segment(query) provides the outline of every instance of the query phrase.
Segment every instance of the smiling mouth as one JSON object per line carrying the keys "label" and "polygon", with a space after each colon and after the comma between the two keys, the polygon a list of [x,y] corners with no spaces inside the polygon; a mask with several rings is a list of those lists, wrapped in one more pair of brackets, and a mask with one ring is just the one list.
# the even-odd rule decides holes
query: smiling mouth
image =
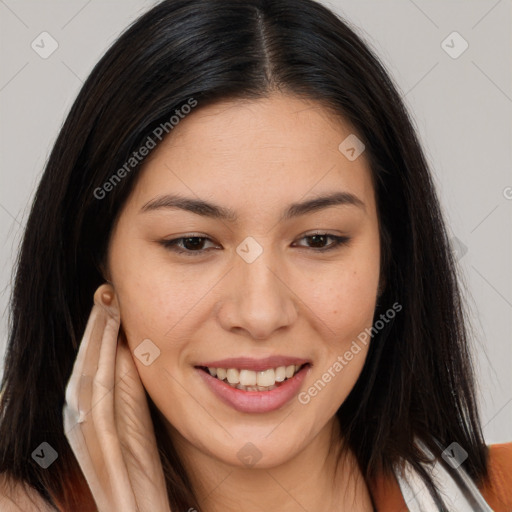
{"label": "smiling mouth", "polygon": [[198,366],[198,368],[234,388],[244,391],[270,391],[279,387],[285,382],[293,377],[304,368],[309,366],[309,362],[301,365],[292,365],[269,368],[263,371],[255,371],[246,369],[226,368],[215,368],[202,366]]}

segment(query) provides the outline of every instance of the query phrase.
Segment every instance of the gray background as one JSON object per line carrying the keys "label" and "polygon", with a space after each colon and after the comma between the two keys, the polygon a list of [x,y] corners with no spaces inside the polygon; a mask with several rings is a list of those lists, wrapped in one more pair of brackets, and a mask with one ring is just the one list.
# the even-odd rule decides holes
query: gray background
{"label": "gray background", "polygon": [[[340,1],[322,2],[346,17],[380,57],[395,79],[411,111],[434,174],[458,257],[474,332],[473,341],[486,440],[490,443],[512,441],[512,218],[511,130],[512,84],[511,0],[422,1],[418,0]],[[30,1],[0,0],[1,48],[0,88],[1,129],[0,204],[0,310],[3,314],[0,324],[0,356],[3,360],[7,334],[7,305],[10,289],[12,267],[33,194],[58,131],[83,81],[107,48],[127,25],[156,2],[139,0]],[[45,60],[30,45],[45,30],[58,42],[58,49]],[[448,44],[456,52],[463,47],[461,40],[446,37],[456,30],[470,46],[457,58],[452,58],[444,49]]]}

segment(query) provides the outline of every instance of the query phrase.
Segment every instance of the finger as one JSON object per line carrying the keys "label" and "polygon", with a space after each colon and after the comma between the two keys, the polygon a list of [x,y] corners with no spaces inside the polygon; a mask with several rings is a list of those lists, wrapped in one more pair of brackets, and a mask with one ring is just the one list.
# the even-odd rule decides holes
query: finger
{"label": "finger", "polygon": [[[84,413],[89,410],[90,404],[81,411],[79,402],[80,394],[80,382],[85,374],[91,377],[97,366],[97,359],[100,353],[95,353],[94,346],[99,347],[98,343],[101,339],[101,335],[104,324],[104,320],[100,314],[100,310],[93,305],[79,348],[78,353],[73,368],[72,373],[67,385],[65,398],[68,411],[77,413],[76,422],[83,417],[83,413],[80,417],[80,412]],[[88,401],[86,396],[83,396],[84,402]]]}
{"label": "finger", "polygon": [[84,475],[99,511],[102,512],[109,510],[111,501],[108,476],[102,473],[105,466],[103,457],[100,451],[95,447],[99,446],[95,433],[90,433],[86,434],[87,428],[85,423],[75,423],[71,428],[66,426],[66,436]]}
{"label": "finger", "polygon": [[[136,505],[131,488],[131,484],[128,474],[115,423],[114,406],[114,399],[116,356],[120,323],[116,300],[114,298],[111,304],[106,307],[107,316],[99,351],[97,370],[94,376],[92,391],[92,415],[97,433],[101,452],[105,462],[105,468],[109,478],[113,502],[119,510],[128,511],[136,511]],[[119,376],[118,381],[123,377]]]}
{"label": "finger", "polygon": [[123,448],[129,476],[137,503],[141,512],[156,510],[164,512],[170,510],[165,479],[154,432],[154,428],[149,409],[144,389],[130,351],[122,334],[119,339],[116,363],[116,374],[123,376],[121,381],[116,382],[115,395],[115,404],[116,424],[118,428],[119,439]]}
{"label": "finger", "polygon": [[105,495],[103,487],[108,480],[108,476],[104,471],[105,466],[97,437],[90,414],[92,403],[92,375],[97,367],[99,355],[99,349],[106,320],[105,311],[95,304],[92,309],[66,391],[66,401],[63,412],[65,433],[93,493],[98,505],[108,506],[109,497]]}

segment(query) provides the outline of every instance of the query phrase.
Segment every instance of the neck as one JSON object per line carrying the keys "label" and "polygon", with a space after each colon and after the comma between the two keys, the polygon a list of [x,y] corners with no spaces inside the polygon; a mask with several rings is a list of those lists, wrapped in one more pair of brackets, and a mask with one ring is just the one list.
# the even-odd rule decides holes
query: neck
{"label": "neck", "polygon": [[171,438],[190,478],[202,512],[258,512],[265,511],[295,512],[299,510],[327,510],[334,511],[371,512],[373,508],[369,492],[356,460],[350,450],[343,450],[343,442],[340,435],[338,420],[334,417],[305,449],[296,454],[293,458],[271,468],[237,467],[225,463],[197,449],[170,427]]}

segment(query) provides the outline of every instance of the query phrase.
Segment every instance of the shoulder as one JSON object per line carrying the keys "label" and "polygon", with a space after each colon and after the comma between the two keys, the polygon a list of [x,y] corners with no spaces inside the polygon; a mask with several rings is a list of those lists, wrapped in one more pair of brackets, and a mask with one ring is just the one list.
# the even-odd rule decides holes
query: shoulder
{"label": "shoulder", "polygon": [[494,444],[489,445],[489,462],[495,466],[504,470],[512,471],[512,442],[506,442],[508,443]]}
{"label": "shoulder", "polygon": [[24,483],[19,481],[15,481],[8,477],[5,473],[0,473],[0,510],[3,512],[56,512],[56,509],[48,505],[35,489]]}
{"label": "shoulder", "polygon": [[488,469],[489,477],[481,486],[481,491],[486,500],[493,509],[498,511],[505,510],[512,510],[512,442],[496,444],[489,445]]}

